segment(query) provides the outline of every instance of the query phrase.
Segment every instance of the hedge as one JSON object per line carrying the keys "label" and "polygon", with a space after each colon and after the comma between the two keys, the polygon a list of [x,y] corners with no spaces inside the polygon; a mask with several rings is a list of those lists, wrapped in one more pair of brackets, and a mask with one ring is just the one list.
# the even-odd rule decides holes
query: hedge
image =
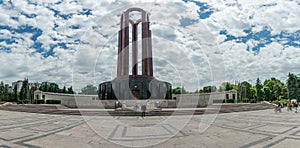
{"label": "hedge", "polygon": [[281,100],[278,100],[272,101],[272,104],[278,104],[279,101],[285,106],[288,104],[289,100],[285,99],[281,99]]}
{"label": "hedge", "polygon": [[229,103],[234,103],[234,99],[227,99],[226,102]]}
{"label": "hedge", "polygon": [[61,100],[46,100],[46,104],[61,104]]}
{"label": "hedge", "polygon": [[45,102],[45,101],[40,99],[36,99],[34,100],[33,100],[32,104],[44,104]]}

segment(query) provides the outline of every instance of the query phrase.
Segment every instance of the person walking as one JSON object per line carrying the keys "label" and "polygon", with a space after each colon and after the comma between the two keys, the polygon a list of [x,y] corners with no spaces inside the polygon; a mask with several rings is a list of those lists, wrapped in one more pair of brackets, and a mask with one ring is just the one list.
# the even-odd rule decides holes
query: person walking
{"label": "person walking", "polygon": [[146,105],[144,103],[141,107],[142,114],[141,117],[145,117],[146,107]]}
{"label": "person walking", "polygon": [[287,111],[292,111],[292,103],[290,102],[288,102],[287,107]]}
{"label": "person walking", "polygon": [[295,109],[295,113],[297,113],[298,104],[295,102],[293,102],[293,106]]}
{"label": "person walking", "polygon": [[119,105],[120,107],[119,101],[115,101],[115,111],[118,107],[119,109]]}

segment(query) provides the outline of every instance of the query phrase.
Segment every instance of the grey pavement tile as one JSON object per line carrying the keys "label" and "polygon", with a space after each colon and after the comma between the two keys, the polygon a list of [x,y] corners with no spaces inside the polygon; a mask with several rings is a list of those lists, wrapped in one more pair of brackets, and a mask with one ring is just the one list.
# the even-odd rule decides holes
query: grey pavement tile
{"label": "grey pavement tile", "polygon": [[266,132],[269,133],[273,133],[282,134],[289,131],[293,129],[295,127],[286,127],[275,125],[266,125],[256,128],[253,129],[253,130]]}
{"label": "grey pavement tile", "polygon": [[0,131],[0,139],[8,141],[10,141],[23,138],[28,137],[29,137],[36,134],[36,132],[29,130],[19,128],[17,129],[12,129],[14,130],[9,129],[5,131]]}
{"label": "grey pavement tile", "polygon": [[[35,114],[20,112],[14,112],[0,111],[0,117],[8,116],[0,122],[0,139],[9,143],[2,146],[17,145],[21,147],[103,147],[122,147],[126,146],[131,147],[136,146],[159,147],[259,147],[263,146],[280,147],[299,145],[300,137],[300,129],[299,131],[300,118],[295,118],[299,115],[286,112],[280,114],[276,114],[271,110],[254,111],[234,113],[218,114],[215,120],[206,123],[201,120],[204,115],[194,115],[185,125],[182,129],[174,123],[186,119],[190,119],[183,116],[177,116],[172,119],[172,124],[165,122],[170,117],[148,117],[144,119],[140,118],[123,116],[119,118],[115,118],[107,116],[85,117],[66,115],[57,115]],[[203,127],[209,127],[203,131],[199,130]],[[289,144],[294,143],[294,145]]]}
{"label": "grey pavement tile", "polygon": [[279,148],[288,148],[299,147],[300,143],[300,138],[295,138],[285,137],[281,139],[266,146],[263,148],[270,148],[268,147]]}
{"label": "grey pavement tile", "polygon": [[0,148],[11,148],[11,147],[4,145],[0,145]]}

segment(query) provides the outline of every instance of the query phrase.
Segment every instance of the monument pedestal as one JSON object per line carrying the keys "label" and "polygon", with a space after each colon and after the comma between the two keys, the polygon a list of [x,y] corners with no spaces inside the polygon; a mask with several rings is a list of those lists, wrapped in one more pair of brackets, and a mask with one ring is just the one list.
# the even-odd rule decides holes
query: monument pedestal
{"label": "monument pedestal", "polygon": [[99,86],[99,99],[104,100],[127,100],[140,99],[144,100],[149,99],[172,99],[172,88],[170,83],[158,80],[152,77],[138,75],[136,76],[122,77],[118,77],[114,80],[102,83]]}
{"label": "monument pedestal", "polygon": [[[150,29],[150,25],[149,18],[148,14],[143,9],[137,8],[130,8],[124,12],[121,16],[120,29],[118,33],[118,51],[117,72],[117,76],[114,80],[102,83],[99,86],[99,99],[104,100],[130,100],[137,99],[141,100],[152,99],[172,99],[172,88],[170,83],[158,80],[153,77],[153,70],[152,47],[152,33]],[[133,21],[130,17],[130,13],[137,12],[141,13],[141,18]],[[129,35],[130,31],[129,27],[132,27],[131,32],[131,39]],[[131,62],[132,67],[129,66],[129,60],[133,61]],[[141,41],[141,46],[139,49],[139,41]],[[141,51],[141,57],[139,57],[139,51]],[[132,52],[131,56],[129,53],[130,49]],[[141,68],[139,71],[139,64],[141,64]],[[132,75],[128,75],[130,70]],[[137,62],[141,60],[141,63]],[[131,49],[130,47],[131,42]]]}

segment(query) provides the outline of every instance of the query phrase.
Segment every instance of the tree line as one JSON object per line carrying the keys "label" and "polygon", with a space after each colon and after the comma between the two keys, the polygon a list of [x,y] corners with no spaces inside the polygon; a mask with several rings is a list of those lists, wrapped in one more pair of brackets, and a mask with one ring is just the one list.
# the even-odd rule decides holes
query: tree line
{"label": "tree line", "polygon": [[9,91],[9,86],[8,84],[4,84],[2,80],[0,83],[0,101],[11,101],[21,103],[30,103],[34,102],[34,93],[37,89],[38,90],[45,92],[61,93],[74,94],[74,92],[72,87],[71,85],[68,89],[64,86],[61,90],[61,88],[59,88],[58,84],[50,82],[44,82],[40,85],[39,83],[31,83],[31,85],[28,81],[28,78],[25,78],[22,84],[20,91],[18,91],[17,85],[14,85],[14,88],[12,88],[12,91]]}
{"label": "tree line", "polygon": [[[255,85],[252,86],[249,82],[245,81],[236,84],[232,84],[229,82],[223,82],[219,88],[215,86],[205,86],[201,89],[193,92],[189,92],[183,87],[175,87],[172,91],[173,94],[201,93],[221,92],[222,91],[236,90],[238,102],[249,102],[254,100],[255,102],[260,101],[268,101],[272,102],[282,100],[288,100],[295,99],[300,103],[300,77],[297,77],[294,73],[289,73],[287,81],[284,83],[278,79],[274,78],[268,79],[263,82],[258,78],[257,79]],[[4,84],[1,80],[0,85],[0,101],[11,101],[28,103],[34,101],[34,91],[39,90],[44,92],[63,93],[74,94],[72,86],[60,88],[56,83],[45,82],[40,85],[38,83],[34,83],[30,84],[27,78],[25,78],[21,87],[20,93],[18,92],[16,84],[12,90],[13,91],[9,91],[9,84]],[[97,95],[97,87],[92,85],[88,85],[81,89],[81,94],[92,95]]]}
{"label": "tree line", "polygon": [[294,74],[289,72],[287,81],[284,83],[282,82],[278,79],[274,78],[268,79],[263,82],[258,78],[257,79],[255,85],[252,86],[249,82],[245,81],[236,84],[232,84],[229,82],[223,82],[219,88],[215,86],[204,86],[202,89],[191,92],[186,91],[184,87],[177,87],[172,90],[173,94],[199,93],[208,93],[215,92],[219,91],[219,92],[223,91],[236,90],[237,92],[237,98],[239,102],[262,101],[268,101],[272,102],[282,100],[287,100],[296,99],[299,103],[300,101],[300,77],[298,77]]}

